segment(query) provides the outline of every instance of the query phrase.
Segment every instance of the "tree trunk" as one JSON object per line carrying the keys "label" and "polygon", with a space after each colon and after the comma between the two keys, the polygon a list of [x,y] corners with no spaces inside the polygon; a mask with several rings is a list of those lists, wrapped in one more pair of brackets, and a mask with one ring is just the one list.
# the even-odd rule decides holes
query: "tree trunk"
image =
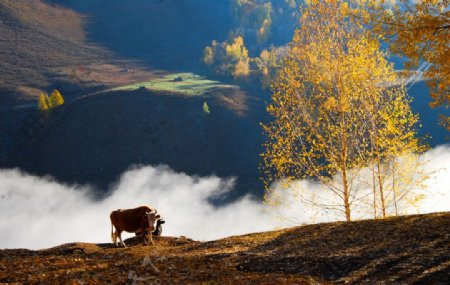
{"label": "tree trunk", "polygon": [[377,158],[377,163],[378,177],[379,187],[381,202],[382,212],[383,218],[386,218],[386,214],[385,199],[384,195],[383,182],[381,172],[381,164],[379,154]]}
{"label": "tree trunk", "polygon": [[372,184],[373,196],[373,205],[374,219],[377,219],[377,213],[376,192],[376,182],[375,169],[375,165],[373,161],[372,162],[372,180],[373,186]]}
{"label": "tree trunk", "polygon": [[348,183],[347,179],[347,175],[345,167],[344,166],[343,173],[343,178],[344,196],[344,204],[346,219],[346,221],[351,221],[351,214],[349,200]]}
{"label": "tree trunk", "polygon": [[396,163],[395,159],[393,159],[392,170],[392,187],[394,203],[395,211],[396,216],[398,216],[398,212],[397,201],[395,185],[395,171]]}
{"label": "tree trunk", "polygon": [[351,221],[351,213],[349,199],[349,190],[347,178],[347,171],[346,173],[347,167],[347,146],[346,135],[345,126],[346,126],[345,122],[345,118],[343,110],[341,110],[341,127],[342,131],[341,140],[341,146],[342,170],[343,185],[344,195],[344,206],[346,218],[346,221]]}

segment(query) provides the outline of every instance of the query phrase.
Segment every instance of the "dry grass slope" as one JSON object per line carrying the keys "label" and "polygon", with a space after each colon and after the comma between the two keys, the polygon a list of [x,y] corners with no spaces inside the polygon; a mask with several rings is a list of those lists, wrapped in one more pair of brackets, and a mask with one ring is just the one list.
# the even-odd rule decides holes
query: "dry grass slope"
{"label": "dry grass slope", "polygon": [[330,223],[291,228],[278,231],[235,236],[215,241],[199,242],[185,238],[165,237],[155,238],[155,245],[143,247],[135,238],[128,240],[129,248],[116,248],[109,244],[72,243],[38,251],[22,249],[0,250],[0,282],[15,282],[76,284],[81,281],[90,284],[122,284],[135,281],[144,284],[341,284],[366,284],[370,283],[391,284],[450,284],[450,213],[433,214],[410,216],[375,221],[371,220],[348,223]]}
{"label": "dry grass slope", "polygon": [[71,93],[86,93],[93,88],[102,88],[102,86],[115,86],[152,78],[153,73],[145,71],[134,62],[127,59],[119,58],[104,47],[89,41],[86,29],[87,22],[89,18],[70,9],[41,0],[32,1],[24,0],[0,0],[0,102],[4,108],[15,101],[35,100],[41,91],[46,91],[53,86],[58,86],[64,94]]}
{"label": "dry grass slope", "polygon": [[0,46],[0,73],[3,82],[0,82],[0,87],[9,90],[19,91],[21,87],[45,88],[51,82],[57,80],[55,69],[64,66],[74,66],[82,64],[92,64],[108,58],[105,50],[87,44],[84,29],[84,17],[70,10],[56,6],[52,6],[42,1],[9,0],[0,0],[0,33],[1,37]]}

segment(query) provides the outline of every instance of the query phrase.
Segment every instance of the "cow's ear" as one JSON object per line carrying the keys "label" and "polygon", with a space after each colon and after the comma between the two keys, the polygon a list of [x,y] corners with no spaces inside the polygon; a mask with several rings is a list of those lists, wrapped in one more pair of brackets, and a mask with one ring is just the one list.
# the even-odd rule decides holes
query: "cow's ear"
{"label": "cow's ear", "polygon": [[162,218],[161,217],[160,214],[157,214],[155,217],[158,219]]}

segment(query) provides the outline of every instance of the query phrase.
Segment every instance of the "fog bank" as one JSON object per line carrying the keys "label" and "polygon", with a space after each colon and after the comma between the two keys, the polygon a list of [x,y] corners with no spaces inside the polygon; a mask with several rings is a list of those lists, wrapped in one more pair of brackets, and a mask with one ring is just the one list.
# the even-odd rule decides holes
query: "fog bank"
{"label": "fog bank", "polygon": [[[175,172],[166,166],[139,166],[126,171],[112,188],[108,197],[100,200],[92,199],[93,190],[86,186],[76,186],[59,183],[50,177],[38,177],[16,170],[0,170],[0,248],[17,248],[22,247],[35,249],[49,247],[68,242],[110,242],[111,227],[109,215],[112,210],[135,207],[141,205],[147,205],[157,208],[166,221],[163,235],[184,236],[199,240],[209,240],[234,235],[267,230],[307,223],[341,220],[344,218],[332,212],[314,211],[307,206],[298,204],[289,199],[276,207],[269,207],[249,196],[245,196],[232,203],[216,207],[209,201],[233,190],[234,179],[223,179],[214,176],[206,177],[197,177]],[[429,168],[440,169],[428,183],[426,196],[417,209],[411,209],[411,213],[426,213],[442,211],[450,211],[450,146],[441,146],[425,153],[424,158],[430,160]],[[319,184],[308,181],[298,181],[302,186],[312,190],[319,195],[326,195]],[[125,239],[132,234],[124,234]],[[279,220],[280,215],[285,219]]]}

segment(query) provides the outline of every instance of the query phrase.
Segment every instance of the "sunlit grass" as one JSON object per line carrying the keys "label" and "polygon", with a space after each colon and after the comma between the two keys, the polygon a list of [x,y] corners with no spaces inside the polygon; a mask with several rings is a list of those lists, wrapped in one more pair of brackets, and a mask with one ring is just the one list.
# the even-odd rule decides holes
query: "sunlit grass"
{"label": "sunlit grass", "polygon": [[125,90],[129,91],[136,90],[143,88],[154,91],[163,91],[191,96],[201,95],[210,90],[216,88],[238,88],[233,85],[224,84],[221,82],[207,79],[198,75],[191,73],[174,73],[176,74],[171,74],[145,82],[142,82],[130,85],[123,86],[113,89],[113,91],[121,91]]}

